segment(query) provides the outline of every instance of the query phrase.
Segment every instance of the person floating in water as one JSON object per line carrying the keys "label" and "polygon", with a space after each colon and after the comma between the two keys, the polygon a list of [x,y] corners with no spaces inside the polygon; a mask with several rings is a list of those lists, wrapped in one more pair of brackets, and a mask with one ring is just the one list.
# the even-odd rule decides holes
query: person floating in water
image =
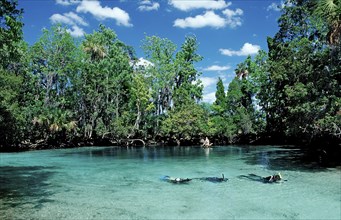
{"label": "person floating in water", "polygon": [[[255,174],[241,175],[239,177],[239,178],[243,178],[248,179],[254,181],[266,183],[273,183],[278,182],[283,179],[280,173],[275,174],[270,176],[264,177]],[[288,180],[283,180],[286,181]]]}
{"label": "person floating in water", "polygon": [[162,180],[167,181],[173,183],[185,183],[190,181],[193,179],[186,178],[182,178],[176,177],[178,178],[168,176],[164,176],[162,179]]}
{"label": "person floating in water", "polygon": [[265,177],[263,177],[263,181],[266,182],[270,183],[274,182],[278,182],[278,181],[282,180],[282,177],[280,173],[277,174],[269,176]]}
{"label": "person floating in water", "polygon": [[208,181],[211,182],[215,183],[220,182],[226,182],[228,179],[224,177],[224,174],[222,174],[222,177],[208,177],[200,178],[200,180]]}

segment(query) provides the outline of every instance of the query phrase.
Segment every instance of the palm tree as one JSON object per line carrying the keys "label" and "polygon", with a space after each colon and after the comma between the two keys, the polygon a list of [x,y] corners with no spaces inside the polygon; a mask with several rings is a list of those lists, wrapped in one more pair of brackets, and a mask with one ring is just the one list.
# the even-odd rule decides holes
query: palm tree
{"label": "palm tree", "polygon": [[92,61],[97,60],[103,59],[106,55],[106,51],[104,46],[97,41],[96,40],[95,38],[91,36],[86,39],[83,44],[83,48],[85,52],[90,54],[91,55],[91,59]]}
{"label": "palm tree", "polygon": [[327,35],[327,42],[331,45],[337,45],[340,43],[341,29],[341,0],[316,0],[315,6],[314,13],[324,19],[328,23],[329,27],[329,31]]}
{"label": "palm tree", "polygon": [[45,114],[41,114],[38,116],[34,117],[32,121],[33,125],[38,126],[36,125],[42,126],[46,126],[49,130],[49,131],[53,133],[62,131],[64,129],[68,132],[74,131],[77,127],[77,121],[73,120],[71,120],[72,116],[71,112],[69,111],[57,109],[57,110],[51,112],[46,115]]}
{"label": "palm tree", "polygon": [[238,64],[236,70],[235,68],[235,72],[238,78],[240,78],[244,79],[248,76],[248,72],[246,63],[244,62],[242,63],[240,63]]}

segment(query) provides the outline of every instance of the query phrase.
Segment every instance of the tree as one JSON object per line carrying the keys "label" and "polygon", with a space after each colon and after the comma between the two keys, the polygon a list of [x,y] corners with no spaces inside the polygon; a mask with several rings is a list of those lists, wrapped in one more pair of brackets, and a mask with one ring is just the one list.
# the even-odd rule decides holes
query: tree
{"label": "tree", "polygon": [[198,78],[200,74],[195,70],[194,63],[199,61],[203,58],[196,53],[197,47],[197,42],[194,36],[187,37],[180,50],[175,54],[176,46],[169,40],[153,36],[151,37],[146,37],[143,47],[148,59],[152,62],[152,66],[147,69],[146,73],[150,76],[152,84],[152,96],[155,107],[156,122],[154,127],[155,129],[155,134],[157,134],[160,120],[173,108],[177,107],[198,101],[202,96],[202,90],[203,88]]}
{"label": "tree", "polygon": [[130,126],[129,121],[131,117],[129,114],[128,107],[133,68],[130,64],[131,56],[131,52],[125,44],[119,41],[115,32],[101,24],[99,30],[91,34],[85,36],[85,40],[82,43],[82,47],[85,54],[84,62],[82,63],[79,88],[80,96],[80,101],[79,106],[81,107],[80,122],[82,126],[85,139],[103,138],[107,136],[109,138],[121,138],[128,135]]}
{"label": "tree", "polygon": [[163,114],[170,110],[174,94],[175,72],[174,58],[175,54],[176,46],[173,42],[166,38],[162,38],[155,36],[147,36],[143,42],[142,47],[147,58],[153,64],[145,70],[146,76],[150,79],[151,83],[152,94],[152,99],[155,107],[153,121],[154,133],[157,134],[159,130],[160,121]]}
{"label": "tree", "polygon": [[252,104],[249,109],[251,114],[253,130],[258,134],[262,134],[265,132],[266,122],[266,112],[265,110],[267,106],[262,104],[263,97],[267,96],[272,93],[268,91],[268,84],[272,82],[268,79],[268,54],[264,51],[260,50],[254,58],[249,60],[249,76],[247,80],[248,82],[247,84],[250,89],[251,93],[251,100]]}
{"label": "tree", "polygon": [[20,45],[23,37],[22,29],[23,25],[21,18],[23,13],[23,9],[18,9],[18,4],[17,0],[4,0],[0,2],[0,62],[1,66],[5,69],[10,68],[15,68],[18,64],[20,60],[20,57],[22,53]]}
{"label": "tree", "polygon": [[14,0],[5,0],[0,2],[0,89],[0,131],[0,146],[8,147],[12,145],[17,144],[21,141],[20,128],[24,119],[21,114],[21,107],[20,98],[24,76],[25,64],[25,55],[27,47],[25,43],[22,40],[22,29],[23,25],[21,18],[23,11],[22,9],[18,9],[18,3]]}
{"label": "tree", "polygon": [[45,139],[44,143],[51,142],[59,142],[59,139],[65,139],[67,135],[74,136],[68,132],[75,129],[78,122],[76,116],[78,110],[74,95],[77,71],[78,73],[77,64],[78,50],[72,37],[61,25],[55,25],[50,30],[44,29],[41,37],[30,49],[30,61],[29,71],[25,84],[26,91],[24,96],[25,116],[32,126],[27,126],[26,137],[30,137],[34,140]]}
{"label": "tree", "polygon": [[215,137],[217,143],[224,143],[225,137],[231,137],[227,134],[230,130],[226,126],[230,125],[229,116],[227,115],[226,102],[226,97],[225,90],[222,79],[219,77],[216,87],[216,91],[215,95],[216,99],[214,103],[210,106],[211,110],[211,116],[209,119],[208,124],[209,136]]}
{"label": "tree", "polygon": [[197,40],[196,40],[195,36],[187,36],[184,43],[182,46],[180,51],[176,54],[175,67],[175,85],[173,98],[174,105],[175,107],[192,102],[198,102],[202,97],[203,86],[198,78],[201,74],[195,69],[194,64],[202,60],[202,57],[196,53],[198,46]]}
{"label": "tree", "polygon": [[267,74],[267,57],[265,51],[260,51],[253,59],[249,55],[245,60],[245,61],[237,65],[235,72],[236,76],[229,85],[226,97],[226,109],[228,116],[232,119],[233,129],[231,133],[235,136],[245,136],[256,135],[262,133],[265,125],[264,110],[260,105],[264,96],[268,95],[266,88],[268,81],[266,74]]}
{"label": "tree", "polygon": [[243,100],[245,99],[245,95],[242,90],[243,82],[236,76],[231,82],[229,85],[226,97],[227,101],[227,105],[226,109],[228,113],[228,118],[229,116],[232,120],[229,121],[235,126],[233,126],[234,130],[229,133],[232,133],[233,138],[241,134],[249,134],[252,130],[252,123],[251,118],[247,109],[248,108],[243,105]]}
{"label": "tree", "polygon": [[341,61],[338,53],[334,54],[330,53],[330,48],[326,45],[323,37],[327,30],[323,20],[319,19],[312,15],[311,1],[298,1],[294,6],[285,8],[284,12],[279,21],[280,31],[272,38],[268,38],[269,53],[268,66],[269,64],[268,75],[269,83],[265,84],[270,95],[264,97],[262,103],[266,108],[268,129],[279,134],[287,136],[300,137],[307,141],[315,140],[316,138],[327,137],[331,140],[340,139],[339,125],[340,121],[339,108],[340,110],[340,69],[339,65],[334,65],[333,59]]}
{"label": "tree", "polygon": [[[236,67],[235,72],[238,78],[240,78],[245,79],[248,75],[249,73],[247,65],[247,62],[244,62],[237,64],[237,69]],[[249,55],[247,59],[250,59],[250,57]]]}
{"label": "tree", "polygon": [[1,129],[0,136],[0,146],[8,147],[13,144],[18,143],[19,138],[18,134],[20,115],[20,109],[19,96],[20,90],[22,83],[22,77],[17,76],[10,72],[0,67],[0,89],[1,87],[0,96],[0,131]]}
{"label": "tree", "polygon": [[191,36],[186,38],[185,41],[180,50],[177,54],[174,62],[175,68],[173,95],[172,101],[174,106],[168,114],[165,120],[163,121],[161,129],[162,133],[167,136],[175,139],[178,145],[180,145],[182,141],[191,141],[195,136],[203,134],[203,130],[204,118],[203,120],[204,110],[196,103],[201,99],[203,87],[198,78],[201,74],[194,68],[194,63],[199,61],[203,58],[196,53],[198,45],[195,36]]}
{"label": "tree", "polygon": [[[136,118],[131,135],[129,136],[133,136],[136,132],[137,133],[141,132],[140,127],[141,122],[146,120],[145,119],[145,114],[147,114],[151,112],[154,108],[154,103],[150,102],[152,96],[150,91],[148,82],[145,76],[142,72],[136,72],[133,77],[133,80],[131,89],[131,93],[132,95],[130,100],[132,104],[131,109],[136,109]],[[146,136],[146,127],[144,130],[144,136]]]}
{"label": "tree", "polygon": [[216,88],[217,88],[216,91],[215,95],[216,99],[214,103],[215,105],[221,107],[219,108],[225,109],[226,103],[226,99],[225,90],[222,79],[219,76],[218,80]]}
{"label": "tree", "polygon": [[338,46],[341,42],[340,43],[341,31],[341,1],[339,0],[320,0],[314,2],[314,8],[313,13],[314,13],[319,17],[324,20],[325,20],[328,26],[329,30],[326,37],[327,42],[331,45],[333,45]]}
{"label": "tree", "polygon": [[168,116],[162,123],[161,130],[162,135],[168,138],[170,142],[175,141],[178,146],[184,143],[193,143],[193,140],[197,139],[202,136],[205,132],[205,128],[207,123],[207,119],[205,111],[199,104],[191,103],[186,105],[182,105],[169,111]]}

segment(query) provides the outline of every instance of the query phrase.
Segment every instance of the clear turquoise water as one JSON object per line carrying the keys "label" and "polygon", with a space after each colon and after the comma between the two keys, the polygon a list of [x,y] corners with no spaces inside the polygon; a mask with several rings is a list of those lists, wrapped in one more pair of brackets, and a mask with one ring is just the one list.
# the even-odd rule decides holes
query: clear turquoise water
{"label": "clear turquoise water", "polygon": [[[341,175],[340,168],[323,168],[311,162],[306,161],[299,149],[269,146],[257,147],[236,147],[230,146],[213,148],[209,150],[197,147],[140,148],[99,147],[8,153],[0,153],[0,219],[341,219]],[[159,179],[164,175],[187,178],[197,178],[211,176],[221,176],[222,172],[229,180],[225,183],[215,183],[195,179],[187,184],[172,184]],[[280,183],[268,184],[252,179],[248,174],[267,176],[280,171],[285,181]]]}

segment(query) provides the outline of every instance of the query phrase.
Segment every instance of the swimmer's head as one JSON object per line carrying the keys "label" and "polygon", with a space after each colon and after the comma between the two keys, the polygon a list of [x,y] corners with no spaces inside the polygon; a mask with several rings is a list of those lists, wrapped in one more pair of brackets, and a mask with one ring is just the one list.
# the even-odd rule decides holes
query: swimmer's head
{"label": "swimmer's head", "polygon": [[276,175],[275,176],[276,180],[281,180],[282,178],[281,174],[279,173]]}

